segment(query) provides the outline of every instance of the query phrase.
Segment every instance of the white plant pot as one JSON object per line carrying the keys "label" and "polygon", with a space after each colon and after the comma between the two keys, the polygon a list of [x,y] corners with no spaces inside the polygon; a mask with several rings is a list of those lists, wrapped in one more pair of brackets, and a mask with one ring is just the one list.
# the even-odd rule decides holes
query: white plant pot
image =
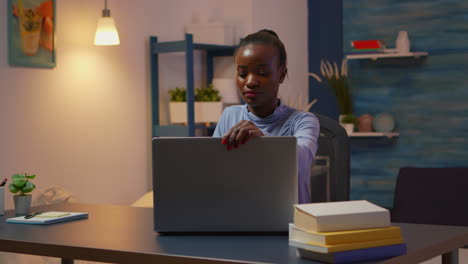
{"label": "white plant pot", "polygon": [[[195,112],[195,123],[207,123],[218,122],[222,112],[223,108],[223,102],[195,102],[194,110]],[[187,123],[187,102],[170,102],[170,123]]]}
{"label": "white plant pot", "polygon": [[354,130],[354,124],[350,123],[342,123],[341,125],[344,127],[348,135],[352,134]]}
{"label": "white plant pot", "polygon": [[15,213],[18,215],[24,215],[29,214],[29,212],[31,205],[32,196],[30,195],[14,195],[14,197]]}

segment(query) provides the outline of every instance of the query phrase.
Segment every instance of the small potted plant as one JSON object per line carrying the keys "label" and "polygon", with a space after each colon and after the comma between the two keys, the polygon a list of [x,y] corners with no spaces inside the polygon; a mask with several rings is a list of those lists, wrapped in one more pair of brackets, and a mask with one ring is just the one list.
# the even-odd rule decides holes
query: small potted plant
{"label": "small potted plant", "polygon": [[32,192],[36,187],[30,180],[34,179],[37,175],[30,175],[27,173],[23,174],[14,174],[12,177],[12,182],[9,186],[10,192],[14,193],[14,199],[15,211],[17,215],[23,215],[28,214],[31,206],[32,195],[26,193]]}
{"label": "small potted plant", "polygon": [[355,115],[351,114],[347,114],[343,116],[341,120],[341,124],[345,129],[348,135],[349,135],[352,133],[353,133],[355,127],[357,127],[359,122],[357,117]]}
{"label": "small potted plant", "polygon": [[[217,122],[221,115],[223,106],[219,92],[211,83],[207,87],[195,89],[194,97],[195,101],[194,109],[195,115],[195,123],[206,123]],[[169,91],[170,99],[170,123],[187,123],[187,102],[186,89],[182,87],[177,87],[174,89]]]}

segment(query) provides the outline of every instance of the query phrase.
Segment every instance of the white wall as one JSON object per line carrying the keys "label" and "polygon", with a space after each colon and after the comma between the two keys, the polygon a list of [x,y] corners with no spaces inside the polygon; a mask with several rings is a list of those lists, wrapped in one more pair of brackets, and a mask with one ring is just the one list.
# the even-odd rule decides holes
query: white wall
{"label": "white wall", "polygon": [[[57,5],[57,67],[53,69],[10,67],[7,63],[7,34],[0,34],[0,177],[9,177],[14,173],[25,171],[38,174],[38,178],[34,181],[40,190],[55,183],[72,192],[84,202],[123,204],[129,204],[147,191],[151,170],[150,82],[148,48],[149,35],[157,35],[160,41],[183,39],[184,25],[191,22],[192,15],[200,10],[209,14],[213,10],[222,11],[226,21],[236,24],[239,38],[254,29],[256,0],[229,1],[199,0],[140,0],[136,1],[118,0],[108,1],[111,14],[117,22],[122,45],[113,47],[98,47],[92,45],[96,23],[103,7],[103,1],[87,0],[58,0]],[[185,68],[182,54],[165,54],[160,57],[160,80],[162,101],[167,100],[167,90],[178,85],[185,85]],[[234,75],[229,60],[224,60],[215,75]],[[285,23],[288,19],[282,18],[276,22],[273,18],[262,20],[275,29],[276,23]],[[197,57],[196,82],[201,83],[201,65]],[[294,51],[289,51],[290,79],[293,78],[291,67],[294,63]],[[286,45],[291,42],[285,32],[278,31]],[[11,194],[7,193],[7,208],[12,208]],[[0,27],[6,31],[6,19],[0,19]],[[291,20],[296,21],[297,14],[288,11]],[[6,17],[6,10],[0,7],[0,17]],[[7,6],[7,0],[0,0],[0,6]],[[302,85],[294,85],[295,89],[301,93]],[[166,113],[163,107],[161,116],[165,119]],[[277,0],[277,4],[286,5]]]}
{"label": "white wall", "polygon": [[288,61],[288,76],[285,81],[280,87],[279,96],[286,101],[300,105],[306,104],[308,97],[308,51],[307,46],[308,37],[307,24],[308,12],[306,0],[296,0],[292,1],[278,0],[254,0],[252,9],[253,11],[252,30],[255,31],[265,28],[274,30],[283,42],[287,51]]}

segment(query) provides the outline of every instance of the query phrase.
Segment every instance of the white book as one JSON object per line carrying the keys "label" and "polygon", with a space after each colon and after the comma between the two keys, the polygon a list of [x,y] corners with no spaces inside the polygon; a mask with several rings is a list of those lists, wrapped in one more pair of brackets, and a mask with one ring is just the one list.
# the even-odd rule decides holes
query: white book
{"label": "white book", "polygon": [[295,226],[307,231],[318,232],[327,232],[345,230],[363,229],[387,227],[390,226],[390,214],[388,210],[384,208],[364,200],[359,200],[355,201],[333,202],[321,203],[301,204],[295,205],[294,222]]}
{"label": "white book", "polygon": [[47,212],[42,212],[30,218],[25,218],[25,216],[21,216],[17,217],[9,218],[5,221],[8,223],[33,224],[44,225],[74,220],[86,218],[88,217],[88,212],[65,212],[49,211]]}

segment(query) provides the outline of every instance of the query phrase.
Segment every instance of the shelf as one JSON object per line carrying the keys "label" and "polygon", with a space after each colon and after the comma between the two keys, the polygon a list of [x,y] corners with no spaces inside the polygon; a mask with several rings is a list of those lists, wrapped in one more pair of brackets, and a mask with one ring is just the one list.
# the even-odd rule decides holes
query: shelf
{"label": "shelf", "polygon": [[[159,42],[152,43],[152,52],[157,54],[164,53],[179,52],[183,52],[187,50],[187,40],[183,40],[179,41]],[[191,43],[193,50],[203,50],[215,53],[224,53],[227,55],[232,55],[236,48],[236,46],[220,45],[211,44],[195,43]],[[215,55],[222,56],[217,54]]]}
{"label": "shelf", "polygon": [[409,52],[405,53],[379,53],[359,54],[350,54],[346,55],[346,59],[350,60],[355,59],[369,59],[376,60],[380,58],[393,58],[412,57],[417,58],[427,56],[429,52]]}
{"label": "shelf", "polygon": [[388,138],[399,137],[400,134],[395,132],[391,132],[387,133],[383,132],[354,132],[350,134],[349,133],[348,137],[386,137]]}
{"label": "shelf", "polygon": [[[157,36],[150,36],[150,61],[151,83],[152,120],[153,130],[153,136],[172,135],[179,135],[195,136],[195,131],[196,127],[194,109],[194,50],[201,50],[205,51],[206,80],[207,84],[211,83],[213,78],[214,57],[221,56],[231,56],[235,53],[236,46],[218,45],[199,43],[193,43],[193,34],[185,34],[185,39],[177,41],[159,42]],[[158,58],[159,54],[172,52],[185,52],[186,76],[187,102],[187,126],[161,126],[159,118],[159,71]]]}

